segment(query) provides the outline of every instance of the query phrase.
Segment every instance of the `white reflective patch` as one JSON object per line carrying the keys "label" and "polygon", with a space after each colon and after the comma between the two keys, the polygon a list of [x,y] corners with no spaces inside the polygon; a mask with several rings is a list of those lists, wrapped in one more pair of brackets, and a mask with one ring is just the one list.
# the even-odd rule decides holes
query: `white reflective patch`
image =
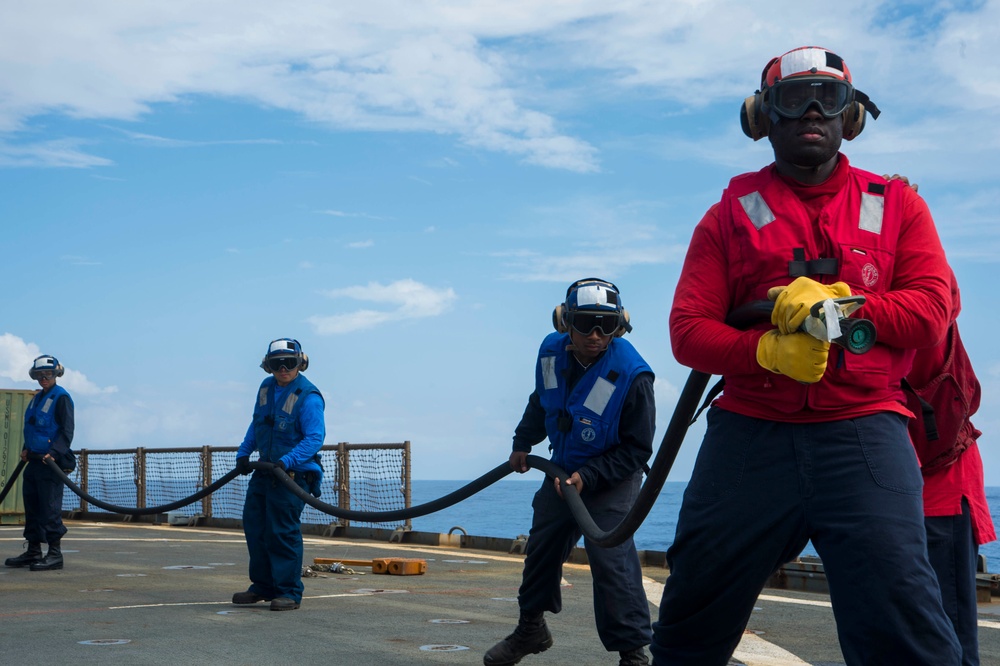
{"label": "white reflective patch", "polygon": [[258,400],[260,406],[263,406],[267,404],[267,397],[268,389],[265,387],[261,387],[259,391],[259,395]]}
{"label": "white reflective patch", "polygon": [[50,396],[43,404],[41,408],[41,413],[48,413],[54,401],[53,397]]}
{"label": "white reflective patch", "polygon": [[601,416],[616,388],[614,384],[602,377],[599,377],[587,397],[584,403],[584,407]]}
{"label": "white reflective patch", "polygon": [[294,348],[290,342],[285,340],[276,340],[270,344],[269,350],[269,354],[282,351],[294,351]]}
{"label": "white reflective patch", "polygon": [[739,197],[741,205],[755,227],[759,230],[776,219],[772,212],[758,191]]}
{"label": "white reflective patch", "polygon": [[859,223],[859,228],[873,233],[880,234],[882,226],[884,206],[884,197],[867,193],[862,193],[861,207]]}
{"label": "white reflective patch", "polygon": [[553,356],[541,357],[541,361],[543,380],[543,386],[545,390],[549,390],[558,388],[558,381],[555,369],[555,364],[556,358]]}
{"label": "white reflective patch", "polygon": [[593,305],[608,306],[607,293],[607,289],[603,286],[591,284],[583,286],[577,289],[576,295],[578,307]]}
{"label": "white reflective patch", "polygon": [[296,392],[291,392],[288,396],[282,408],[283,411],[289,414],[291,414],[297,401],[300,398]]}
{"label": "white reflective patch", "polygon": [[780,66],[781,78],[812,72],[823,73],[842,79],[844,75],[843,71],[827,65],[827,50],[813,47],[797,49],[781,57]]}

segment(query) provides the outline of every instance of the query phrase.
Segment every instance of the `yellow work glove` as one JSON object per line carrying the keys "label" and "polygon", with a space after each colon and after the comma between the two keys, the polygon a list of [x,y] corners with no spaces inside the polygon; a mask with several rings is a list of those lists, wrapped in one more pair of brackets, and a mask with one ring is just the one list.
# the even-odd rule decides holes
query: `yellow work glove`
{"label": "yellow work glove", "polygon": [[850,288],[845,282],[837,282],[830,285],[822,284],[806,277],[800,277],[785,287],[771,287],[767,293],[768,299],[775,302],[771,320],[781,333],[787,334],[796,332],[810,313],[810,309],[814,304],[830,298],[836,299],[852,295]]}
{"label": "yellow work glove", "polygon": [[797,332],[785,335],[776,330],[770,330],[759,341],[756,354],[757,362],[764,368],[773,372],[784,375],[803,383],[812,384],[820,381],[825,373],[830,346],[829,342],[822,341],[804,332]]}

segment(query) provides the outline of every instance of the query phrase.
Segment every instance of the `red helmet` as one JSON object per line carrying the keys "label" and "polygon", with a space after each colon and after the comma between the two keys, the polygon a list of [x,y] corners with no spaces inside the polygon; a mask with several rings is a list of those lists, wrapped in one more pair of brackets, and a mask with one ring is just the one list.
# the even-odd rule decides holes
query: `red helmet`
{"label": "red helmet", "polygon": [[[854,88],[849,70],[841,57],[822,47],[809,46],[797,48],[771,60],[762,72],[761,91],[763,95],[763,111],[769,115],[772,123],[780,117],[795,119],[802,117],[810,107],[814,107],[827,118],[833,118],[843,114],[847,125],[852,117],[850,110],[855,109],[854,116],[861,116],[860,109],[856,103],[860,102],[877,118],[879,111],[866,95]],[[845,133],[845,138],[852,139],[860,130],[859,126],[849,137]]]}
{"label": "red helmet", "polygon": [[762,76],[761,87],[772,87],[777,81],[797,76],[821,76],[837,78],[851,84],[852,80],[849,70],[841,57],[822,47],[810,46],[794,49],[778,57],[771,60],[765,68]]}

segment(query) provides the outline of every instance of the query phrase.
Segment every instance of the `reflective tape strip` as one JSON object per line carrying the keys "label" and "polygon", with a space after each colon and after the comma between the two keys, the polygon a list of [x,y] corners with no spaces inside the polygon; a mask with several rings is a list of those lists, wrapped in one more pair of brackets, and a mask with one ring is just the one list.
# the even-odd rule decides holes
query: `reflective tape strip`
{"label": "reflective tape strip", "polygon": [[299,398],[298,392],[291,392],[286,399],[286,400],[282,409],[285,413],[291,414]]}
{"label": "reflective tape strip", "polygon": [[862,193],[859,228],[873,233],[880,234],[882,228],[884,205],[884,197],[867,193]]}
{"label": "reflective tape strip", "polygon": [[259,393],[258,402],[261,407],[267,404],[267,395],[268,389],[265,387],[261,387]]}
{"label": "reflective tape strip", "polygon": [[549,390],[554,389],[558,387],[558,381],[555,369],[555,365],[556,357],[552,356],[547,357],[542,357],[541,361],[544,389]]}
{"label": "reflective tape strip", "polygon": [[54,401],[53,397],[50,396],[43,404],[41,411],[43,413],[48,413]]}
{"label": "reflective tape strip", "polygon": [[759,230],[776,219],[772,212],[758,191],[739,197],[741,205],[755,227]]}
{"label": "reflective tape strip", "polygon": [[602,377],[599,377],[587,397],[584,403],[584,407],[601,416],[616,388],[616,385]]}

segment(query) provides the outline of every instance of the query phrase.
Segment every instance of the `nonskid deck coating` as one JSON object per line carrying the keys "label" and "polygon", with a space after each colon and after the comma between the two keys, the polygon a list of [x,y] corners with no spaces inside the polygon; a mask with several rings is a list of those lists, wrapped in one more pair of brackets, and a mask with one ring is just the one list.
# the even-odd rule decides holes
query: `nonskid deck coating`
{"label": "nonskid deck coating", "polygon": [[[512,630],[517,618],[516,597],[524,558],[496,552],[305,536],[307,564],[316,556],[368,561],[379,557],[414,557],[428,560],[427,574],[416,576],[373,575],[365,567],[355,567],[356,575],[325,574],[304,579],[305,593],[300,610],[272,613],[264,603],[249,607],[230,604],[232,593],[246,589],[247,555],[242,533],[235,530],[142,524],[68,521],[69,532],[63,542],[67,568],[47,573],[0,567],[0,653],[9,664],[247,664],[282,663],[351,665],[482,664],[482,653]],[[749,666],[842,665],[829,599],[823,595],[764,590],[736,656]],[[605,651],[594,628],[590,574],[586,565],[565,565],[562,614],[547,616],[556,645],[543,654],[526,657],[521,664],[617,664],[617,655]],[[982,664],[1000,664],[1000,617],[990,615],[999,604],[981,605]],[[17,556],[24,546],[19,525],[0,527],[0,557]],[[647,568],[647,594],[654,618],[666,571]]]}

